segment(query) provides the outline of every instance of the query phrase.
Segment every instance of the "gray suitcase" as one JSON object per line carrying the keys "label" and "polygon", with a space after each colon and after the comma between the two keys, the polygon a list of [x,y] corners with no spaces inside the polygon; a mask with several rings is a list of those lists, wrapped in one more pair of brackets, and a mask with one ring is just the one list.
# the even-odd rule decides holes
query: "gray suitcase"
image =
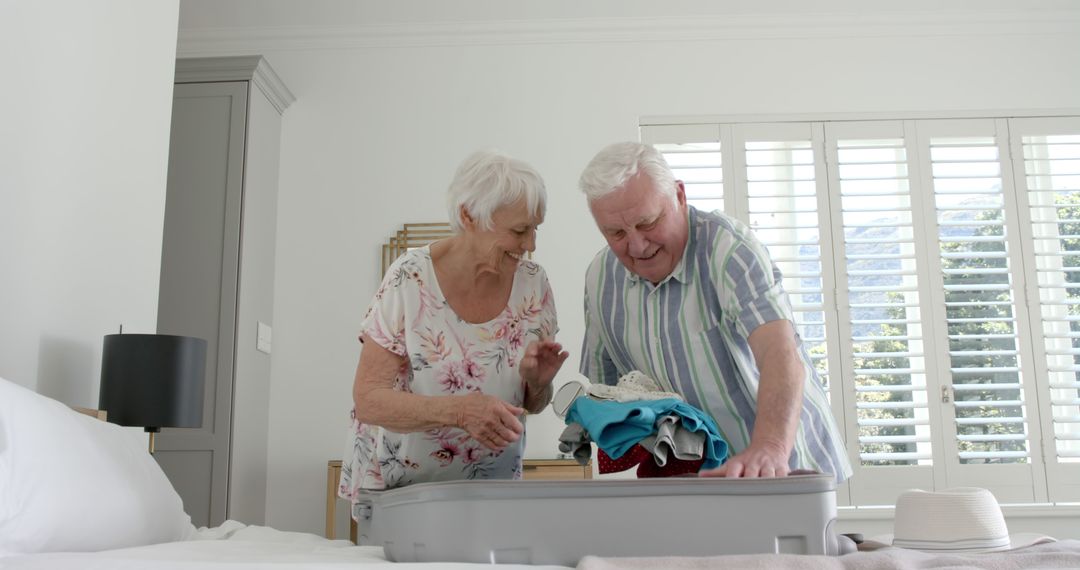
{"label": "gray suitcase", "polygon": [[573,566],[585,555],[612,556],[700,556],[765,553],[840,554],[846,539],[835,534],[835,482],[833,476],[813,474],[768,479],[683,478],[622,480],[526,481],[489,480],[418,484],[393,490],[366,493],[362,496],[359,544],[382,545],[387,559],[397,562],[452,562],[553,564]]}

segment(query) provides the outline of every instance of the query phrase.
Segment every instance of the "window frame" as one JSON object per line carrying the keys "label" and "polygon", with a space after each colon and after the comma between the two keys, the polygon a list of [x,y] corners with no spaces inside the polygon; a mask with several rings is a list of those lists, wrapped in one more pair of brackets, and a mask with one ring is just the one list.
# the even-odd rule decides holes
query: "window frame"
{"label": "window frame", "polygon": [[[826,115],[727,117],[643,117],[639,125],[643,143],[720,142],[724,211],[747,224],[749,219],[745,142],[773,133],[809,133],[813,154],[817,207],[822,287],[832,409],[845,437],[856,475],[837,491],[840,505],[888,505],[905,489],[915,487],[940,489],[955,486],[981,486],[991,488],[1003,503],[1042,503],[1080,500],[1080,463],[1057,462],[1045,345],[1042,339],[1042,312],[1035,269],[1030,209],[1028,204],[1022,135],[1080,134],[1080,109],[1037,112],[1016,112]],[[844,135],[879,133],[885,131],[898,132],[905,145],[911,208],[916,234],[916,258],[922,325],[925,333],[926,385],[931,429],[932,465],[861,466],[855,400],[850,314],[847,305],[847,280],[836,142]],[[991,133],[995,137],[1004,204],[1010,280],[1026,412],[1028,463],[962,464],[958,452],[953,405],[942,402],[942,390],[951,390],[950,357],[946,328],[943,281],[929,137],[959,137],[967,133]]]}

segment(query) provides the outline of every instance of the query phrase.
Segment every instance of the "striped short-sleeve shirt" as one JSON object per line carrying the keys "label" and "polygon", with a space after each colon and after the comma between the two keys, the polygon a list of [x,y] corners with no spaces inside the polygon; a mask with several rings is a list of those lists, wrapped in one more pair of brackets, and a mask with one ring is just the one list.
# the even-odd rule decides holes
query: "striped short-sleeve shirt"
{"label": "striped short-sleeve shirt", "polygon": [[[657,380],[664,390],[678,392],[690,404],[712,415],[735,455],[748,447],[756,416],[759,374],[748,340],[757,326],[776,320],[794,321],[790,303],[781,283],[781,272],[772,262],[765,247],[744,224],[718,212],[706,213],[689,207],[689,237],[683,257],[670,276],[656,286],[627,270],[608,247],[596,255],[588,270],[585,289],[585,334],[580,371],[595,383],[614,384],[621,375],[637,369]],[[793,469],[807,469],[834,474],[840,482],[850,476],[852,471],[821,380],[803,344],[797,339],[805,374],[802,407],[795,445],[788,465]]]}

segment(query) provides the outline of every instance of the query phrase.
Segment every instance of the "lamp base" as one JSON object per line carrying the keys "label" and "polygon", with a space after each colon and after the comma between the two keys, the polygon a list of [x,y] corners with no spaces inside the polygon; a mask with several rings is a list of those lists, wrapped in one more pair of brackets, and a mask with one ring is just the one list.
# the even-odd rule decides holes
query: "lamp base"
{"label": "lamp base", "polygon": [[160,428],[154,427],[145,427],[145,431],[149,433],[149,441],[148,448],[149,454],[153,455],[155,451],[155,437],[156,433],[160,431]]}

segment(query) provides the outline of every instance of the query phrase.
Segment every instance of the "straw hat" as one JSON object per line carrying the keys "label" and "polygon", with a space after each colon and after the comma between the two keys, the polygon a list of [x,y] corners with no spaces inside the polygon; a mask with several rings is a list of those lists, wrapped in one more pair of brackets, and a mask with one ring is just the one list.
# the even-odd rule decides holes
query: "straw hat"
{"label": "straw hat", "polygon": [[[1000,507],[994,495],[988,489],[971,487],[958,487],[935,492],[919,490],[907,490],[899,496],[895,507],[894,528],[891,544],[896,547],[931,552],[987,552],[1013,549],[1055,539],[1038,534],[1010,535]],[[888,535],[881,540],[888,543]]]}

